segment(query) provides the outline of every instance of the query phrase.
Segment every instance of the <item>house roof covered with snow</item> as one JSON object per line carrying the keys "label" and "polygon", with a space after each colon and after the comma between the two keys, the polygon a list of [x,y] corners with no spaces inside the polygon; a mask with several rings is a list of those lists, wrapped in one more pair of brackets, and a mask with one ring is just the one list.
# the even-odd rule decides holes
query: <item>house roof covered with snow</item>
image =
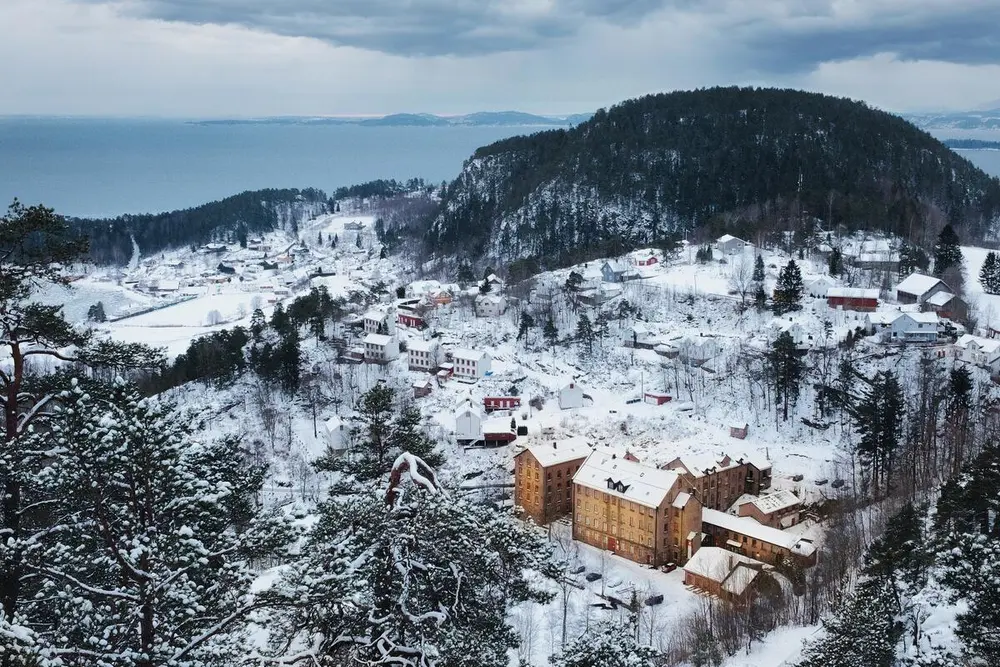
{"label": "house roof covered with snow", "polygon": [[613,455],[603,451],[597,451],[590,455],[574,476],[573,481],[577,484],[635,502],[644,506],[658,508],[678,481],[678,475],[674,472],[662,470],[626,460],[620,456]]}
{"label": "house roof covered with snow", "polygon": [[954,346],[962,349],[966,349],[973,345],[986,353],[991,354],[1000,352],[1000,339],[995,339],[985,338],[969,334],[965,334],[958,338]]}
{"label": "house roof covered with snow", "polygon": [[947,291],[942,291],[934,294],[930,297],[926,299],[925,303],[935,306],[941,307],[944,306],[957,296]]}
{"label": "house roof covered with snow", "polygon": [[744,242],[737,237],[733,236],[729,234],[725,234],[719,237],[716,241],[718,243],[725,243],[733,241],[737,241]]}
{"label": "house roof covered with snow", "polygon": [[557,441],[545,442],[535,442],[527,446],[525,451],[529,452],[539,463],[543,468],[564,463],[589,456],[593,451],[584,438],[565,438]]}
{"label": "house roof covered with snow", "polygon": [[842,298],[867,299],[878,299],[881,292],[877,289],[850,288],[846,287],[830,287],[827,292],[827,298]]}
{"label": "house roof covered with snow", "polygon": [[936,312],[908,312],[906,313],[902,313],[900,317],[893,321],[895,322],[903,318],[908,318],[914,322],[919,323],[932,324],[936,324],[940,321]]}
{"label": "house roof covered with snow", "polygon": [[722,589],[727,592],[738,596],[742,594],[765,566],[763,562],[717,547],[700,547],[683,568],[686,572],[722,584]]}
{"label": "house roof covered with snow", "polygon": [[373,333],[370,333],[363,338],[363,343],[367,345],[370,344],[382,347],[388,345],[391,341],[393,337],[386,335]]}
{"label": "house roof covered with snow", "polygon": [[438,348],[439,344],[435,341],[415,340],[411,340],[406,343],[409,351],[430,352]]}
{"label": "house roof covered with snow", "polygon": [[886,325],[890,324],[903,314],[899,311],[883,311],[868,313],[866,317],[870,324],[879,324]]}
{"label": "house roof covered with snow", "polygon": [[913,273],[896,286],[897,293],[901,292],[917,296],[922,296],[943,281],[937,278],[918,273]]}
{"label": "house roof covered with snow", "polygon": [[463,359],[479,361],[489,357],[487,352],[480,350],[474,350],[462,348],[459,348],[452,351],[453,358],[458,359]]}
{"label": "house roof covered with snow", "polygon": [[785,548],[796,553],[807,556],[811,554],[815,549],[810,542],[808,547],[803,545],[796,551],[796,547],[803,541],[808,542],[797,535],[763,525],[752,518],[736,517],[726,513],[703,507],[702,514],[702,521],[725,530],[743,535]]}
{"label": "house roof covered with snow", "polygon": [[801,503],[800,499],[795,494],[788,490],[780,490],[773,493],[761,496],[751,502],[763,513],[768,514],[787,509]]}

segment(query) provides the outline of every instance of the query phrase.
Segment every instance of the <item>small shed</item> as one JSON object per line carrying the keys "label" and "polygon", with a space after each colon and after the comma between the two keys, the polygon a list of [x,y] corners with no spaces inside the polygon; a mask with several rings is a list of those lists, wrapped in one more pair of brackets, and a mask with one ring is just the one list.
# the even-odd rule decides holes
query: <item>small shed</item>
{"label": "small shed", "polygon": [[672,396],[663,392],[648,391],[644,393],[644,402],[653,405],[662,405],[672,400]]}
{"label": "small shed", "polygon": [[584,396],[583,389],[576,383],[571,381],[559,390],[558,397],[559,407],[564,410],[569,409],[582,408],[584,405]]}
{"label": "small shed", "polygon": [[748,436],[748,423],[744,422],[740,423],[735,423],[730,425],[729,429],[731,438],[744,439]]}
{"label": "small shed", "polygon": [[343,420],[335,416],[329,418],[323,423],[322,434],[328,449],[334,456],[341,456],[349,448],[349,430],[346,426]]}
{"label": "small shed", "polygon": [[413,391],[413,398],[420,398],[428,396],[432,391],[432,383],[430,379],[426,378],[414,382],[411,386]]}

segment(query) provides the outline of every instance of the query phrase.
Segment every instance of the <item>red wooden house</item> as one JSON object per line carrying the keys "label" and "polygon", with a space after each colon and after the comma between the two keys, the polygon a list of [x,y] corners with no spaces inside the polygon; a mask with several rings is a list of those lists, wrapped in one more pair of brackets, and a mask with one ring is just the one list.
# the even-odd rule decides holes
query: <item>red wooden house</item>
{"label": "red wooden house", "polygon": [[422,329],[426,328],[426,323],[422,317],[416,313],[400,311],[397,316],[397,320],[400,325],[423,330]]}
{"label": "red wooden house", "polygon": [[645,254],[637,257],[634,263],[638,266],[651,266],[657,264],[659,261],[655,255],[651,254]]}
{"label": "red wooden house", "polygon": [[498,410],[515,410],[521,407],[521,397],[499,396],[497,397],[484,397],[483,401],[485,412],[492,412]]}
{"label": "red wooden house", "polygon": [[644,395],[644,402],[648,404],[657,405],[662,405],[672,400],[672,396],[665,393],[647,391]]}
{"label": "red wooden house", "polygon": [[878,308],[879,289],[840,288],[832,287],[827,290],[827,303],[829,308],[865,312],[873,312]]}

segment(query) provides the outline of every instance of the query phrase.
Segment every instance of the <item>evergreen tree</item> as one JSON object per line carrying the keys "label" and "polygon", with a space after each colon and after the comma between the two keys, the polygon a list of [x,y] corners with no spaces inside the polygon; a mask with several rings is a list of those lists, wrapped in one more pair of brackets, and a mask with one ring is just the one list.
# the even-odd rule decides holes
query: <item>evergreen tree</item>
{"label": "evergreen tree", "polygon": [[456,274],[456,279],[459,283],[463,287],[475,280],[475,276],[471,266],[467,261],[462,261],[459,265]]}
{"label": "evergreen tree", "polygon": [[258,341],[267,326],[266,320],[262,309],[256,308],[251,315],[250,330],[251,336]]}
{"label": "evergreen tree", "polygon": [[386,259],[388,256],[387,251],[385,246],[383,245],[381,248],[380,252],[379,259]]}
{"label": "evergreen tree", "polygon": [[584,313],[579,316],[576,332],[576,339],[584,345],[588,356],[592,355],[593,351],[593,344],[595,337],[595,333],[589,317]]}
{"label": "evergreen tree", "polygon": [[951,267],[961,268],[963,261],[959,238],[953,227],[947,223],[940,233],[934,248],[934,275],[940,278]]}
{"label": "evergreen tree", "polygon": [[297,327],[291,326],[281,336],[278,352],[279,361],[278,378],[283,389],[290,393],[295,393],[299,388],[301,376],[301,357],[299,333]]}
{"label": "evergreen tree", "polygon": [[801,308],[800,302],[803,289],[803,283],[800,270],[794,260],[789,260],[785,267],[781,268],[773,295],[773,302],[772,309],[776,314],[781,315]]}
{"label": "evergreen tree", "polygon": [[575,271],[571,271],[568,276],[564,284],[564,289],[570,292],[575,292],[579,290],[583,282],[583,276],[579,273]]}
{"label": "evergreen tree", "polygon": [[772,380],[774,384],[777,401],[781,407],[783,421],[788,421],[789,406],[794,404],[799,396],[801,380],[805,370],[805,365],[792,336],[785,330],[776,338],[768,354],[768,361]]}
{"label": "evergreen tree", "polygon": [[96,322],[105,322],[107,318],[103,302],[99,301],[89,308],[87,316],[88,320]]}
{"label": "evergreen tree", "polygon": [[479,286],[479,293],[484,295],[490,293],[492,290],[492,286],[490,280],[483,280]]}
{"label": "evergreen tree", "polygon": [[660,663],[662,656],[654,647],[639,645],[630,634],[611,624],[605,624],[566,643],[561,653],[550,658],[550,664],[555,667],[654,667]]}
{"label": "evergreen tree", "polygon": [[322,231],[319,231],[317,237],[317,246],[322,247],[324,243]]}
{"label": "evergreen tree", "polygon": [[900,383],[892,371],[879,371],[868,383],[866,390],[854,408],[853,413],[855,424],[860,436],[857,448],[859,457],[871,473],[872,479],[877,487],[882,485],[888,490],[891,477],[894,455],[901,442],[903,434],[903,415],[905,404]]}
{"label": "evergreen tree", "polygon": [[528,333],[535,325],[534,319],[530,314],[522,310],[519,321],[519,327],[517,336],[517,340],[524,339],[525,341],[526,348],[528,344]]}
{"label": "evergreen tree", "polygon": [[829,275],[837,277],[840,276],[843,271],[843,262],[842,253],[839,248],[833,248],[828,258],[828,271]]}
{"label": "evergreen tree", "polygon": [[239,652],[246,641],[246,616],[257,607],[249,589],[256,576],[251,560],[278,553],[292,536],[283,521],[258,515],[256,497],[263,485],[264,469],[249,463],[236,438],[208,444],[196,443],[171,405],[140,397],[135,388],[122,382],[102,389],[75,386],[64,394],[63,404],[44,431],[32,436],[32,447],[52,452],[40,482],[50,510],[61,522],[34,544],[33,577],[41,582],[39,593],[25,603],[27,617],[36,619],[39,636],[69,664],[144,667],[167,664],[210,667]]}
{"label": "evergreen tree", "polygon": [[552,348],[554,348],[559,338],[559,333],[551,314],[547,319],[543,329],[543,337],[547,343]]}
{"label": "evergreen tree", "polygon": [[362,243],[360,231],[356,236],[356,242],[355,244],[358,249],[362,249]]}
{"label": "evergreen tree", "polygon": [[1000,294],[1000,260],[995,252],[991,251],[987,254],[979,275],[980,281],[984,291],[989,294]]}
{"label": "evergreen tree", "polygon": [[767,295],[762,283],[757,283],[754,294],[754,302],[755,308],[759,311],[764,311],[767,307]]}
{"label": "evergreen tree", "polygon": [[763,259],[761,255],[757,253],[755,260],[752,278],[753,281],[762,284],[765,279],[765,267]]}
{"label": "evergreen tree", "polygon": [[278,302],[274,308],[270,322],[271,328],[280,333],[283,333],[289,329],[291,325],[291,320],[282,303]]}
{"label": "evergreen tree", "polygon": [[48,285],[72,286],[61,268],[80,260],[88,250],[86,241],[74,235],[65,220],[44,206],[26,207],[15,201],[0,219],[0,354],[6,361],[0,377],[0,412],[0,546],[0,635],[19,635],[21,601],[29,596],[36,580],[25,570],[36,534],[48,532],[47,515],[24,510],[36,503],[38,475],[46,463],[23,445],[22,438],[41,420],[45,419],[60,399],[60,392],[32,386],[39,380],[37,372],[49,359],[81,364],[102,373],[121,373],[133,368],[158,369],[163,363],[161,355],[141,345],[96,340],[87,332],[74,328],[64,317],[61,306],[40,304],[31,299],[38,287]]}
{"label": "evergreen tree", "polygon": [[415,408],[396,409],[396,390],[380,383],[364,394],[359,402],[356,415],[353,419],[352,434],[356,444],[347,458],[337,458],[332,454],[324,457],[317,465],[320,469],[345,472],[361,483],[379,479],[388,473],[394,460],[402,453],[408,452],[417,456],[429,464],[439,464],[444,461],[436,450],[436,445],[421,429],[421,415]]}
{"label": "evergreen tree", "polygon": [[331,243],[331,247],[335,249],[338,245],[339,241],[339,235],[335,233],[333,237]]}
{"label": "evergreen tree", "polygon": [[519,639],[508,618],[513,605],[527,601],[545,603],[551,599],[531,573],[557,574],[551,564],[551,547],[541,534],[511,516],[441,491],[432,469],[416,457],[403,454],[393,463],[388,493],[370,493],[346,497],[334,496],[320,507],[319,520],[303,550],[303,555],[264,596],[280,610],[272,625],[272,644],[276,657],[287,658],[290,646],[307,646],[315,665],[404,665],[450,667],[507,667]]}

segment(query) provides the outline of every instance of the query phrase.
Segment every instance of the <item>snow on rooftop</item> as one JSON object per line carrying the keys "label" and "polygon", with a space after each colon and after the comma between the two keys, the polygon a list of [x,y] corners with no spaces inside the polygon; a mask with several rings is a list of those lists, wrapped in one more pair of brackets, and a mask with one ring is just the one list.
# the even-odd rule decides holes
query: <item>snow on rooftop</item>
{"label": "snow on rooftop", "polygon": [[453,358],[458,359],[466,359],[480,361],[489,355],[486,352],[481,350],[475,350],[460,348],[452,351]]}
{"label": "snow on rooftop", "polygon": [[391,336],[382,334],[370,333],[364,338],[363,343],[366,344],[373,344],[379,346],[386,346],[391,342],[392,338]]}
{"label": "snow on rooftop", "polygon": [[[679,479],[676,473],[659,469],[628,461],[621,457],[601,452],[594,452],[587,459],[574,476],[573,481],[578,484],[629,500],[648,507],[658,508]],[[611,482],[622,485],[612,489]]]}
{"label": "snow on rooftop", "polygon": [[673,507],[677,509],[683,509],[691,497],[690,493],[683,492],[679,493],[672,504]]}
{"label": "snow on rooftop", "polygon": [[796,553],[795,548],[802,539],[797,535],[790,534],[780,530],[763,525],[751,518],[733,516],[724,512],[703,508],[702,513],[702,521],[725,530],[740,534],[791,550]]}
{"label": "snow on rooftop", "polygon": [[992,353],[1000,351],[1000,339],[995,339],[985,338],[969,334],[964,334],[956,341],[955,346],[964,349],[968,348],[971,343],[975,343],[977,347],[987,353]]}
{"label": "snow on rooftop", "polygon": [[925,301],[928,304],[941,307],[945,305],[956,296],[948,291],[942,291],[934,294]]}
{"label": "snow on rooftop", "polygon": [[764,563],[740,554],[718,547],[700,547],[682,568],[687,572],[722,584],[723,590],[738,596],[747,588],[761,570],[766,567]]}
{"label": "snow on rooftop", "polygon": [[792,492],[788,490],[781,490],[762,496],[751,502],[764,513],[768,514],[792,507],[800,503],[800,499]]}
{"label": "snow on rooftop", "polygon": [[430,352],[437,348],[439,344],[435,341],[415,340],[411,340],[407,342],[407,350],[425,352]]}
{"label": "snow on rooftop", "polygon": [[543,468],[568,462],[573,460],[588,457],[593,451],[584,438],[565,438],[558,441],[546,442],[534,442],[528,445],[525,451],[530,452]]}
{"label": "snow on rooftop", "polygon": [[742,241],[742,240],[729,234],[725,234],[717,239],[716,243],[724,243],[732,241]]}
{"label": "snow on rooftop", "polygon": [[871,324],[882,324],[886,325],[890,324],[903,314],[899,311],[882,311],[869,313],[866,316],[868,320]]}
{"label": "snow on rooftop", "polygon": [[939,318],[936,312],[911,312],[902,314],[916,322],[921,323],[929,323],[938,324]]}
{"label": "snow on rooftop", "polygon": [[872,299],[878,299],[880,294],[879,289],[850,288],[844,287],[830,287],[827,292],[827,297],[853,298]]}
{"label": "snow on rooftop", "polygon": [[936,286],[941,281],[937,278],[917,273],[913,273],[896,286],[897,293],[901,292],[917,296],[921,296]]}

